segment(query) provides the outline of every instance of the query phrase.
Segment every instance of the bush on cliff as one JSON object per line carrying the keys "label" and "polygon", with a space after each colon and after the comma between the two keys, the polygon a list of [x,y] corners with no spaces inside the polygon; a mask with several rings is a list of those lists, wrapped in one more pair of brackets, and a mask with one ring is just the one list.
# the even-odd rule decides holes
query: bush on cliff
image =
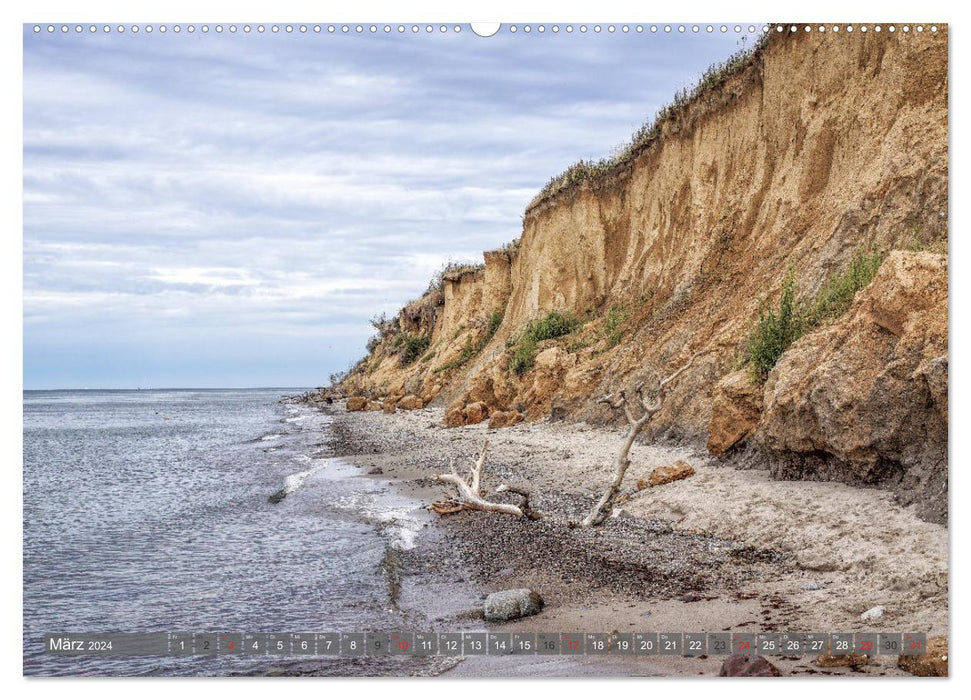
{"label": "bush on cliff", "polygon": [[546,316],[529,322],[521,335],[513,345],[514,351],[509,364],[509,370],[519,375],[529,370],[532,366],[536,351],[536,346],[539,342],[560,337],[571,333],[583,324],[583,320],[571,314],[557,311],[550,311]]}
{"label": "bush on cliff", "polygon": [[747,358],[754,378],[762,382],[789,346],[803,335],[822,323],[840,316],[848,310],[856,294],[872,282],[886,255],[882,250],[860,248],[853,256],[846,267],[831,275],[816,295],[808,300],[800,298],[797,294],[792,270],[787,274],[777,309],[765,302],[760,309],[758,320],[750,335],[747,346]]}
{"label": "bush on cliff", "polygon": [[777,309],[766,301],[760,307],[758,320],[749,337],[747,353],[753,374],[759,381],[763,381],[786,349],[805,332],[806,324],[806,316],[805,305],[798,299],[795,286],[794,273],[791,268],[784,281],[781,295]]}
{"label": "bush on cliff", "polygon": [[809,326],[815,326],[826,320],[840,316],[849,308],[856,293],[870,284],[873,280],[885,257],[883,251],[859,249],[845,269],[830,276],[815,298],[809,313]]}
{"label": "bush on cliff", "polygon": [[426,335],[413,334],[405,332],[396,334],[392,342],[392,346],[398,350],[398,356],[402,365],[407,365],[412,363],[420,357],[428,348],[430,344],[430,337]]}

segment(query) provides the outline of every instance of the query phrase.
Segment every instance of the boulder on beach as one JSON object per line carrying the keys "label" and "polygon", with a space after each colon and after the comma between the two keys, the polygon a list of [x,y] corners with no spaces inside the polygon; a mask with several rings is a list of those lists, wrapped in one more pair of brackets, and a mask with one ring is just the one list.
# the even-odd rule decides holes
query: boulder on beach
{"label": "boulder on beach", "polygon": [[467,405],[463,411],[465,424],[470,425],[480,423],[489,417],[489,407],[483,402],[474,402]]}
{"label": "boulder on beach", "polygon": [[396,402],[391,399],[385,399],[382,403],[382,409],[384,413],[393,414],[396,412]]}
{"label": "boulder on beach", "polygon": [[523,416],[520,412],[513,410],[508,411],[495,411],[490,414],[489,423],[489,428],[494,429],[512,426],[523,420]]}
{"label": "boulder on beach", "polygon": [[446,411],[444,418],[444,424],[448,427],[459,427],[465,424],[464,403],[460,400],[451,404]]}
{"label": "boulder on beach", "polygon": [[675,464],[656,468],[651,472],[648,482],[653,487],[665,484],[677,480],[687,478],[695,474],[695,470],[688,464],[682,460],[678,460]]}
{"label": "boulder on beach", "polygon": [[382,403],[378,401],[368,400],[363,409],[363,410],[368,411],[382,411],[383,407]]}
{"label": "boulder on beach", "polygon": [[719,677],[776,677],[781,676],[780,671],[764,657],[736,654],[725,659],[719,672]]}
{"label": "boulder on beach", "polygon": [[346,406],[346,410],[349,412],[363,411],[368,403],[368,398],[363,396],[355,396],[347,399]]}
{"label": "boulder on beach", "polygon": [[397,408],[403,410],[417,410],[423,408],[423,400],[413,394],[409,394],[401,398],[397,403]]}
{"label": "boulder on beach", "polygon": [[485,601],[483,609],[485,619],[491,621],[505,621],[537,614],[544,608],[544,601],[540,595],[529,588],[505,590],[490,594]]}

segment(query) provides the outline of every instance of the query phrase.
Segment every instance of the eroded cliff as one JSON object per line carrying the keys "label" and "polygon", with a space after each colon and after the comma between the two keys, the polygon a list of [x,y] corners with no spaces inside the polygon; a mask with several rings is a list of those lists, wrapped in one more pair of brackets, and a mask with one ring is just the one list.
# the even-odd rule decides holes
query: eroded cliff
{"label": "eroded cliff", "polygon": [[[659,133],[600,176],[540,196],[528,206],[518,245],[485,254],[484,266],[447,275],[441,287],[406,306],[342,385],[346,392],[393,400],[407,394],[455,407],[480,402],[490,411],[520,410],[529,420],[547,417],[602,422],[614,416],[595,400],[605,393],[668,373],[697,353],[695,363],[670,389],[647,437],[707,442],[713,454],[759,456],[779,478],[811,478],[894,485],[905,502],[919,502],[924,518],[946,520],[947,356],[947,33],[802,34],[774,36],[743,67],[715,83],[660,124]],[[890,253],[873,283],[854,298],[848,312],[811,330],[784,353],[764,385],[745,370],[746,345],[762,304],[774,302],[790,270],[801,295],[809,298],[863,248]],[[555,310],[575,320],[567,333],[525,346],[531,323]]]}

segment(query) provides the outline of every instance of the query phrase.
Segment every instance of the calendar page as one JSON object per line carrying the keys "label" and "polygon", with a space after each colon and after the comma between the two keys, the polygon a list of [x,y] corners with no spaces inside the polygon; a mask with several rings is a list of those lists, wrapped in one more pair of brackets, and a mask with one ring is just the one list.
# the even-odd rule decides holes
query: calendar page
{"label": "calendar page", "polygon": [[876,678],[949,675],[948,25],[944,22],[593,22],[110,22],[77,6],[74,20],[23,24],[23,676],[696,677]]}

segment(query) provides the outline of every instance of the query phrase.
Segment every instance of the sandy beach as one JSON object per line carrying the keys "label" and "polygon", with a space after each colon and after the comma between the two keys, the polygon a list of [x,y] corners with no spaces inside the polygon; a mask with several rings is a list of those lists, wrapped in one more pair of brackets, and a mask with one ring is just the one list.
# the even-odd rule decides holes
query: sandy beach
{"label": "sandy beach", "polygon": [[[685,459],[696,471],[694,477],[635,492],[604,525],[593,529],[572,528],[599,495],[622,434],[617,429],[546,420],[491,431],[485,423],[449,429],[442,426],[442,409],[348,413],[337,403],[333,408],[336,452],[375,479],[385,480],[428,504],[444,495],[446,486],[433,480],[453,457],[461,473],[489,439],[484,481],[493,489],[501,482],[528,486],[543,520],[531,521],[498,514],[467,511],[431,519],[416,547],[408,553],[399,602],[436,631],[467,629],[534,632],[655,631],[821,632],[904,631],[948,634],[948,529],[918,519],[912,509],[896,506],[889,492],[834,483],[772,481],[764,470],[737,469],[690,448],[635,444],[624,487],[630,489],[654,468]],[[473,657],[445,671],[452,675],[717,675],[723,658],[655,657],[649,659],[515,660]],[[522,586],[541,592],[547,607],[535,616],[498,625],[475,619],[485,593]],[[895,657],[879,656],[857,670],[821,667],[809,657],[772,657],[782,674],[900,674]],[[862,620],[861,614],[878,605],[886,610],[877,620]]]}

